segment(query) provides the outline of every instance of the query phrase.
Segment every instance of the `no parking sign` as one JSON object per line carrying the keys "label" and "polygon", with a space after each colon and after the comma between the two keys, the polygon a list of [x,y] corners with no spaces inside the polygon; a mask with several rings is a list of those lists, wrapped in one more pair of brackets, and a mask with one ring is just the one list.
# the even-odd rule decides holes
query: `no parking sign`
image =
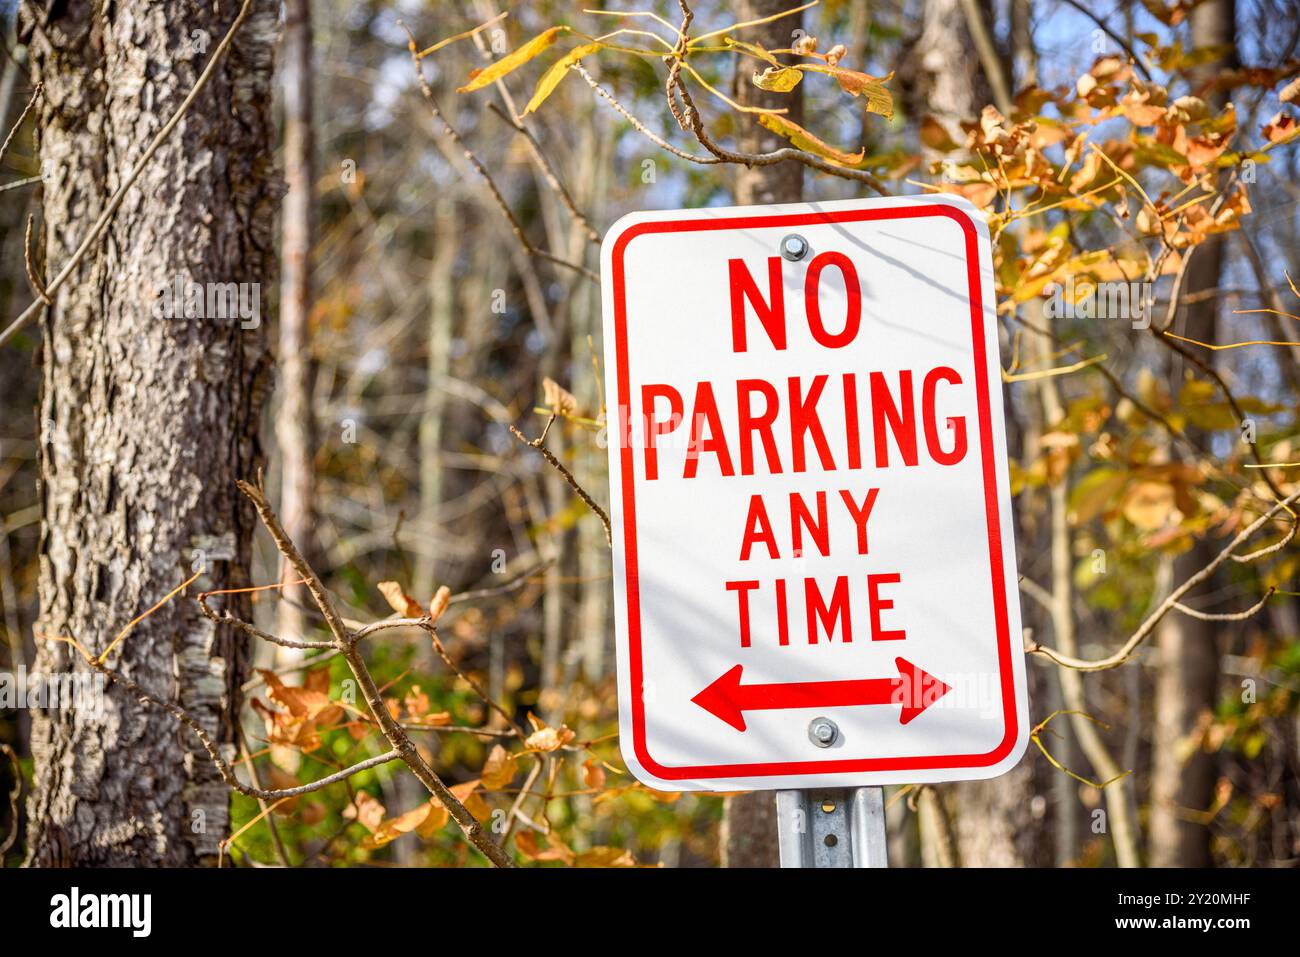
{"label": "no parking sign", "polygon": [[1027,744],[1027,711],[988,231],[973,206],[954,197],[912,198],[631,214],[613,226],[602,245],[602,269],[622,750],[639,780],[664,790],[841,787],[993,777],[1013,767]]}

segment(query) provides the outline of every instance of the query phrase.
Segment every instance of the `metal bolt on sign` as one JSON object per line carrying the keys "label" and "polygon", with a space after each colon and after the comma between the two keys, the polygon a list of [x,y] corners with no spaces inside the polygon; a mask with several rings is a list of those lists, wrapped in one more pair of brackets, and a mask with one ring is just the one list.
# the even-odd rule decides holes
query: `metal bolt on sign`
{"label": "metal bolt on sign", "polygon": [[811,722],[809,728],[809,736],[813,743],[819,747],[826,748],[834,744],[839,736],[838,726],[828,718],[818,717]]}
{"label": "metal bolt on sign", "polygon": [[781,254],[784,259],[791,262],[800,261],[806,257],[810,248],[805,238],[797,234],[790,234],[781,239],[780,248]]}
{"label": "metal bolt on sign", "polygon": [[781,868],[883,868],[888,866],[883,790],[880,786],[834,789],[782,790],[776,793],[779,856]]}

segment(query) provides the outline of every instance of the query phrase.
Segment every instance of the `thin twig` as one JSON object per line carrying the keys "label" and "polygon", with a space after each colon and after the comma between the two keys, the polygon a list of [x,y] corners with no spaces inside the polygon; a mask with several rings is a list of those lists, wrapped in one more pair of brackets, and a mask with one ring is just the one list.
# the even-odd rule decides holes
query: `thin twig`
{"label": "thin twig", "polygon": [[34,264],[31,249],[31,243],[34,219],[33,215],[29,214],[27,218],[24,236],[24,264],[27,278],[38,299],[47,306],[52,306],[53,302],[40,279]]}
{"label": "thin twig", "polygon": [[1069,5],[1089,18],[1111,39],[1125,51],[1147,82],[1152,82],[1151,66],[1122,36],[1110,27],[1096,14],[1091,11],[1077,0],[1063,0]]}
{"label": "thin twig", "polygon": [[34,87],[30,98],[3,142],[0,146],[0,164],[2,164],[18,131],[34,107],[43,90],[43,83],[38,82]]}
{"label": "thin twig", "polygon": [[582,265],[570,262],[532,244],[523,229],[488,170],[452,125],[442,111],[424,73],[413,34],[407,29],[409,40],[408,47],[412,56],[419,87],[433,117],[441,126],[444,133],[461,150],[464,157],[481,177],[487,186],[497,206],[506,219],[513,234],[527,254],[574,271],[592,281],[599,284],[599,276]]}
{"label": "thin twig", "polygon": [[470,843],[497,867],[514,867],[514,861],[475,818],[428,764],[405,731],[389,711],[363,657],[357,647],[354,635],[345,627],[319,578],[284,531],[262,488],[240,481],[237,486],[250,499],[281,553],[295,569],[320,609],[335,639],[335,645],[347,662],[378,727],[401,759],[427,789],[448,811]]}
{"label": "thin twig", "polygon": [[586,505],[594,512],[604,525],[608,544],[612,545],[612,528],[610,519],[608,514],[577,481],[570,471],[559,461],[557,457],[541,444],[541,439],[531,441],[518,429],[511,424],[510,431],[517,439],[526,445],[537,450],[549,464],[559,472],[566,482]]}
{"label": "thin twig", "polygon": [[1178,602],[1174,602],[1172,608],[1190,617],[1204,621],[1242,621],[1247,620],[1259,612],[1276,591],[1276,587],[1269,587],[1261,599],[1254,605],[1244,611],[1231,613],[1210,613],[1194,609]]}

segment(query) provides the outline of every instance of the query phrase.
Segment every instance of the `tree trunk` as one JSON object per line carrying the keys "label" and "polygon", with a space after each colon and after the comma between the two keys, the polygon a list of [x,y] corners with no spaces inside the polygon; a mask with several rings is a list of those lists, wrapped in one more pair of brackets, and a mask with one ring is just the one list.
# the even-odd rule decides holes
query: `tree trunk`
{"label": "tree trunk", "polygon": [[[722,862],[723,867],[779,867],[774,791],[757,791],[730,797],[725,800],[723,825],[721,830]],[[803,167],[793,161],[775,165],[738,169],[734,187],[735,200],[740,206],[797,202],[803,198]],[[738,101],[745,105],[788,108],[788,118],[802,126],[802,86],[797,86],[788,95],[761,91],[750,82],[748,60],[738,62],[735,89]],[[782,49],[791,46],[791,33],[802,26],[802,15],[794,15],[752,28],[747,32],[746,39],[768,49]],[[747,116],[739,119],[740,129],[737,139],[740,150],[746,152],[768,152],[788,144]],[[743,0],[734,7],[737,20],[746,21],[772,16],[791,8],[784,0]]]}
{"label": "tree trunk", "polygon": [[[443,448],[447,411],[446,379],[450,372],[453,331],[457,309],[455,274],[458,222],[457,203],[451,195],[442,195],[436,202],[433,220],[433,251],[429,280],[430,313],[427,337],[426,379],[423,405],[419,428],[420,516],[417,526],[426,543],[436,541],[444,535],[440,514],[445,492]],[[413,587],[418,598],[427,601],[442,581],[440,577],[448,571],[447,564],[437,562],[438,548],[423,543],[417,556]]]}
{"label": "tree trunk", "polygon": [[[1175,614],[1165,617],[1155,636],[1160,657],[1156,679],[1150,826],[1150,861],[1152,866],[1204,867],[1210,863],[1209,829],[1190,816],[1209,808],[1214,798],[1215,769],[1213,756],[1200,747],[1198,725],[1202,715],[1214,708],[1219,672],[1218,624]],[[1235,3],[1231,0],[1211,0],[1194,8],[1190,14],[1193,47],[1235,43]],[[1223,238],[1214,235],[1194,250],[1183,293],[1189,297],[1219,285],[1223,255]],[[1217,297],[1196,300],[1186,308],[1182,335],[1204,342],[1216,342]],[[1208,563],[1219,548],[1204,539],[1174,561],[1174,585]],[[1210,79],[1227,64],[1219,60],[1193,75],[1194,84]],[[1182,363],[1174,362],[1175,392],[1181,387]],[[1224,105],[1224,94],[1208,98],[1217,107]]]}
{"label": "tree trunk", "polygon": [[[255,515],[233,484],[236,478],[254,479],[262,459],[256,439],[268,361],[255,308],[274,268],[274,210],[280,192],[271,153],[270,84],[278,4],[258,1],[213,77],[123,201],[107,233],[57,294],[43,324],[40,457],[43,510],[37,634],[74,637],[93,653],[103,651],[117,631],[201,567],[196,589],[245,585]],[[49,175],[44,194],[45,259],[52,270],[62,266],[149,141],[187,94],[236,14],[238,4],[203,0],[110,4],[73,0],[59,5],[25,3],[22,13],[35,79],[46,86],[38,108],[40,157]],[[210,861],[227,829],[229,793],[196,740],[177,720],[110,683],[98,708],[40,709],[33,714],[34,788],[29,800],[28,863],[37,865],[177,866]],[[135,626],[107,662],[155,696],[183,704],[219,742],[232,743],[247,639],[202,617],[192,599],[178,597]],[[244,283],[246,317],[184,319],[186,302],[173,300],[178,285]],[[35,667],[46,674],[89,670],[68,644],[42,641]],[[219,311],[203,296],[202,316]],[[243,601],[224,606],[246,614]]]}
{"label": "tree trunk", "polygon": [[[285,0],[282,78],[284,113],[284,175],[287,188],[282,209],[279,339],[278,360],[280,376],[275,432],[280,461],[280,519],[290,540],[312,561],[315,523],[314,456],[316,445],[312,403],[313,365],[309,325],[312,302],[312,253],[315,232],[314,197],[316,174],[313,105],[313,37],[310,0]],[[285,587],[277,607],[277,633],[292,639],[301,639],[307,622],[300,606],[308,599],[303,585]],[[288,668],[304,658],[300,650],[276,647],[276,666]],[[281,580],[288,583],[297,577],[285,562]]]}

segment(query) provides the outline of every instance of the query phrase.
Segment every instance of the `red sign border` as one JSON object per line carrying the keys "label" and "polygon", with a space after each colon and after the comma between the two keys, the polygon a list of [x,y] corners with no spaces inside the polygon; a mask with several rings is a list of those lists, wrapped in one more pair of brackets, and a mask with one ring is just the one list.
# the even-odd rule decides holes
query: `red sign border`
{"label": "red sign border", "polygon": [[991,767],[1006,757],[1016,746],[1018,722],[1003,562],[998,490],[993,448],[977,235],[973,220],[953,204],[932,203],[796,214],[775,214],[708,219],[665,220],[636,223],[619,234],[612,251],[617,397],[621,423],[627,420],[629,384],[624,265],[627,245],[641,234],[810,225],[939,216],[951,219],[962,229],[965,239],[981,453],[1005,735],[999,746],[984,754],[936,755],[669,767],[660,764],[649,755],[645,734],[644,686],[641,653],[640,612],[632,443],[620,442],[628,645],[634,753],[643,768],[664,781],[816,774]]}

